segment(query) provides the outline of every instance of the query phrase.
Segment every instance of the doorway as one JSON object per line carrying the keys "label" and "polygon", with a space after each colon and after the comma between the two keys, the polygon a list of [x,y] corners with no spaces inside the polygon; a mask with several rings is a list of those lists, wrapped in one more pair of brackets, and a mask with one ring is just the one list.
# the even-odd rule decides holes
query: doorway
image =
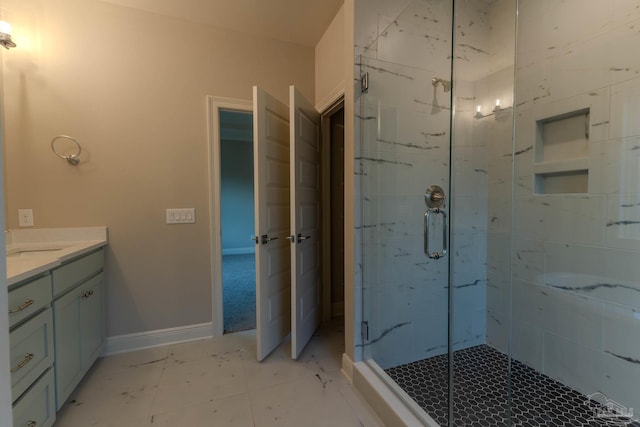
{"label": "doorway", "polygon": [[324,299],[323,304],[323,321],[328,321],[332,318],[344,316],[344,101],[342,97],[322,114],[322,128],[323,162],[322,170],[323,182],[323,272],[324,281],[323,294]]}
{"label": "doorway", "polygon": [[[230,302],[231,293],[242,288],[251,288],[254,295],[239,292],[248,303],[241,304],[252,312],[238,316],[244,325],[241,329],[255,327],[255,247],[250,238],[254,233],[252,220],[247,221],[248,226],[238,225],[240,213],[247,217],[254,216],[254,206],[246,203],[240,207],[227,208],[235,206],[234,198],[252,199],[250,185],[241,186],[239,181],[251,182],[254,171],[253,147],[247,141],[253,140],[252,105],[251,101],[214,97],[209,97],[210,132],[211,210],[211,228],[213,296],[213,334],[218,335],[240,329],[228,325],[232,315],[228,311],[239,303]],[[344,202],[344,118],[343,99],[339,99],[322,113],[322,254],[322,302],[323,322],[344,315]],[[242,286],[234,285],[227,286],[227,281],[242,281]],[[237,158],[246,160],[243,166],[237,166]]]}
{"label": "doorway", "polygon": [[213,335],[218,336],[228,332],[255,328],[255,258],[251,264],[255,249],[250,237],[253,233],[253,131],[252,102],[243,100],[217,97],[209,97],[208,102],[210,151],[209,155],[210,167],[211,196],[210,234],[212,265],[212,291]]}
{"label": "doorway", "polygon": [[254,225],[253,138],[253,118],[251,112],[221,109],[219,113],[220,133],[220,196],[222,259],[222,276],[224,325],[223,332],[228,333],[252,329],[256,328],[255,246],[249,237],[252,233]]}

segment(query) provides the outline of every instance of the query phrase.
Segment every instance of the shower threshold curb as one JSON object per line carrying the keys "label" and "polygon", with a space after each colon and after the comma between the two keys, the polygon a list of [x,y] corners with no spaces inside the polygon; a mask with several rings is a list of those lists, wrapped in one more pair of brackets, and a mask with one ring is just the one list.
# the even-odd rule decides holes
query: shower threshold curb
{"label": "shower threshold curb", "polygon": [[427,414],[396,384],[391,381],[383,370],[373,362],[367,361],[353,362],[353,383],[356,389],[362,394],[386,425],[413,427],[425,426],[430,427],[440,427],[440,425]]}

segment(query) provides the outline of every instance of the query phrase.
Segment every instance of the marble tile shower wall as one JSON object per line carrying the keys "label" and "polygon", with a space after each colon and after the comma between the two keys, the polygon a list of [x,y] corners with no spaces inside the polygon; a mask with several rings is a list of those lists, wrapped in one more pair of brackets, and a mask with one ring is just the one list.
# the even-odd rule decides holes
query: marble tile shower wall
{"label": "marble tile shower wall", "polygon": [[[423,250],[424,191],[430,185],[441,185],[449,195],[451,93],[432,85],[432,77],[450,80],[451,58],[451,0],[418,0],[410,3],[365,1],[356,1],[356,75],[369,72],[369,92],[357,99],[356,136],[362,143],[356,150],[356,190],[362,203],[356,217],[356,243],[361,249],[361,270],[356,272],[356,280],[361,280],[364,304],[364,320],[369,321],[369,340],[363,344],[366,358],[371,357],[384,368],[426,358],[446,352],[448,327],[448,268],[446,259],[432,260],[425,257]],[[486,140],[474,139],[472,133],[466,131],[473,119],[473,84],[461,81],[455,90],[457,99],[468,104],[456,119],[460,123],[452,153],[456,163],[462,165],[453,175],[454,199],[447,204],[456,210],[450,214],[453,239],[453,283],[456,288],[456,321],[454,325],[454,340],[458,349],[484,343],[486,335],[486,213],[487,173]],[[466,22],[464,30],[471,41],[465,54],[482,55],[481,41],[488,35],[489,22],[480,15],[476,19],[477,24]]]}
{"label": "marble tile shower wall", "polygon": [[[512,270],[512,349],[515,358],[586,394],[600,392],[628,407],[640,408],[640,207],[640,58],[637,54],[640,43],[640,0],[585,1],[581,0],[520,0],[516,82],[515,196],[514,200]],[[536,121],[586,108],[590,110],[590,120],[586,133],[588,140],[588,189],[582,193],[536,194],[533,175],[537,152]],[[498,281],[488,295],[489,311],[507,315],[504,323],[488,315],[488,341],[500,348],[508,334],[508,290],[503,282]],[[488,263],[491,276],[493,266],[508,265],[509,254],[506,242],[494,240],[493,260]]]}

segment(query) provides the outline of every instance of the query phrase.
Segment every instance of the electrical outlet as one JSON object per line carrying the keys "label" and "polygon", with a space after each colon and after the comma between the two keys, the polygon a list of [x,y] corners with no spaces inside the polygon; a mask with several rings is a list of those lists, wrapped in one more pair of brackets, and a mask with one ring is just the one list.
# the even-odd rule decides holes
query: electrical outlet
{"label": "electrical outlet", "polygon": [[187,208],[185,209],[166,209],[166,224],[176,224],[195,223],[195,208]]}
{"label": "electrical outlet", "polygon": [[18,209],[19,225],[21,227],[35,226],[34,225],[34,221],[33,210],[31,209]]}

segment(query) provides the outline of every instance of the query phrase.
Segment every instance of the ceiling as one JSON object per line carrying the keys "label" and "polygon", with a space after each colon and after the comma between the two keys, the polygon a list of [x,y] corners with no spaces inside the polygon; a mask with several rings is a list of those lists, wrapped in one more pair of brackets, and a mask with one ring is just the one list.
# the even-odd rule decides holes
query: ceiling
{"label": "ceiling", "polygon": [[314,47],[321,37],[342,4],[344,0],[102,0],[111,3],[183,19],[216,27],[235,31],[250,35],[263,37]]}

